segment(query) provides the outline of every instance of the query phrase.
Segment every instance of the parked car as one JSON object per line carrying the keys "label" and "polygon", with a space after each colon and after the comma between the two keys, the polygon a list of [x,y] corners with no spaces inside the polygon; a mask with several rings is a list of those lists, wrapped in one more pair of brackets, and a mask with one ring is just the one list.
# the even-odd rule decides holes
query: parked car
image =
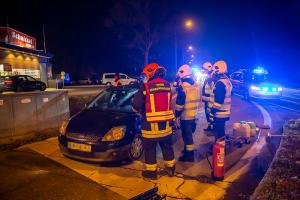
{"label": "parked car", "polygon": [[[115,73],[104,73],[102,76],[101,83],[105,85],[109,85],[107,86],[113,85],[114,81],[114,79]],[[133,83],[137,82],[137,79],[136,78],[132,78],[123,73],[120,73],[120,76],[122,84],[123,85],[133,84]]]}
{"label": "parked car", "polygon": [[43,91],[46,89],[46,85],[44,82],[36,80],[36,79],[30,76],[26,75],[16,75],[14,76],[5,76],[0,78],[0,92],[9,91],[20,92],[27,91],[31,91],[38,90]]}
{"label": "parked car", "polygon": [[257,68],[259,69],[249,70],[243,69],[235,72],[230,75],[230,79],[233,87],[233,93],[235,93],[241,95],[247,100],[252,98],[275,99],[280,98],[282,95],[282,87],[278,84],[270,82],[268,77],[268,73],[265,69]]}
{"label": "parked car", "polygon": [[59,136],[58,135],[60,149],[65,156],[79,160],[97,162],[121,160],[127,158],[134,160],[139,159],[143,153],[142,143],[140,135],[141,130],[140,121],[140,117],[132,110],[131,101],[138,89],[138,85],[129,85],[127,86],[111,87],[104,90],[89,103],[87,105],[82,111],[70,118],[71,119],[62,123]]}

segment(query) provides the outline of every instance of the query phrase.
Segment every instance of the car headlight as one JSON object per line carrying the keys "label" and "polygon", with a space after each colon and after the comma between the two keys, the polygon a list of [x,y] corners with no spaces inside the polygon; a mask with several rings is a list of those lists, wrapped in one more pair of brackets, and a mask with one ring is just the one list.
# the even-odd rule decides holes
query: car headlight
{"label": "car headlight", "polygon": [[126,130],[126,126],[116,126],[118,127],[111,128],[104,136],[102,140],[103,141],[113,141],[122,140],[120,139],[124,138]]}
{"label": "car headlight", "polygon": [[59,133],[62,135],[65,135],[67,126],[69,121],[70,120],[64,120],[62,124],[59,129]]}
{"label": "car headlight", "polygon": [[282,91],[283,90],[282,87],[278,87],[278,91]]}
{"label": "car headlight", "polygon": [[260,88],[256,86],[251,86],[251,90],[260,90]]}

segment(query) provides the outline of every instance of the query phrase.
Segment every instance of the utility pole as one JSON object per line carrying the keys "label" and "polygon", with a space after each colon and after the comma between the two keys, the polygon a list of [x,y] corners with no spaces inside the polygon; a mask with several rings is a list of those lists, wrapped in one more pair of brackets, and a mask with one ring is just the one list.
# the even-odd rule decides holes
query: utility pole
{"label": "utility pole", "polygon": [[177,33],[176,26],[175,24],[174,33],[174,63],[176,71],[177,74]]}
{"label": "utility pole", "polygon": [[47,53],[46,50],[46,44],[45,31],[44,24],[43,26],[43,42],[44,52]]}
{"label": "utility pole", "polygon": [[8,16],[6,16],[6,27],[9,27],[8,18]]}

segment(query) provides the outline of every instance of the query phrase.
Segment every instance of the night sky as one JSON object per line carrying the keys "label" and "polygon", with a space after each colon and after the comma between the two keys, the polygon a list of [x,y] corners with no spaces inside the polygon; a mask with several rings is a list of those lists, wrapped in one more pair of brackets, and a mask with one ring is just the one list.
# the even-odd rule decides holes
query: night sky
{"label": "night sky", "polygon": [[[267,68],[274,79],[286,85],[300,87],[299,79],[300,73],[300,1],[294,0],[277,1],[273,0],[267,1],[217,1],[213,0],[207,1],[195,1],[184,0],[180,1],[158,1],[157,9],[153,9],[149,16],[160,24],[160,40],[154,44],[150,52],[150,61],[155,61],[166,67],[168,71],[174,72],[174,23],[178,28],[177,33],[179,57],[179,63],[181,63],[181,53],[187,45],[191,44],[196,48],[194,65],[199,65],[208,60],[213,62],[219,59],[223,59],[227,61],[230,71],[240,68],[259,66]],[[53,59],[53,71],[58,72],[62,69],[71,73],[71,77],[82,77],[94,73],[122,71],[131,74],[138,74],[142,68],[142,62],[135,60],[132,56],[143,59],[143,55],[131,49],[129,50],[119,41],[116,32],[104,24],[111,16],[111,9],[118,1],[111,1],[84,1],[80,3],[73,1],[49,1],[34,3],[27,1],[6,1],[6,5],[1,5],[0,12],[0,25],[5,27],[7,19],[10,27],[14,28],[37,38],[38,48],[42,50],[42,26],[45,25],[47,50],[56,56]],[[187,31],[181,28],[181,23],[184,18],[192,18],[195,23],[195,29]],[[159,17],[164,13],[164,19]]]}

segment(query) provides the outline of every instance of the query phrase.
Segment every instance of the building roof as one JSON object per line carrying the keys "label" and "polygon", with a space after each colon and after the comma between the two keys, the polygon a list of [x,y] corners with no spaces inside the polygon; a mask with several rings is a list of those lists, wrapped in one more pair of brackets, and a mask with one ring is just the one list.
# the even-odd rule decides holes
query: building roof
{"label": "building roof", "polygon": [[0,42],[0,49],[3,49],[10,50],[18,52],[25,53],[37,56],[39,57],[50,58],[54,57],[54,55],[50,53],[45,53],[44,51],[40,50],[34,50],[21,47],[9,44],[2,42]]}

